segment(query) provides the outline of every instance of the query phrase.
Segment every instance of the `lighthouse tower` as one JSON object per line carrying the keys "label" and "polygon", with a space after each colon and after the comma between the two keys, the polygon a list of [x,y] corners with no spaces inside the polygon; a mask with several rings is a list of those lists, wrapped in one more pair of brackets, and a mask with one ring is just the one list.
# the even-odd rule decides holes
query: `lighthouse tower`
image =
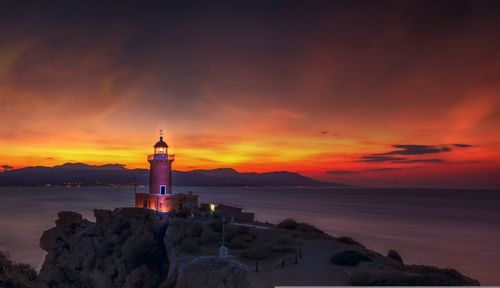
{"label": "lighthouse tower", "polygon": [[151,209],[161,212],[182,213],[189,216],[193,216],[198,206],[198,196],[191,193],[185,194],[180,193],[172,194],[172,163],[175,159],[174,154],[168,154],[168,145],[163,139],[162,131],[160,129],[160,139],[154,146],[154,154],[148,155],[147,159],[150,164],[150,178],[149,193],[139,192],[135,194],[135,207]]}
{"label": "lighthouse tower", "polygon": [[172,193],[172,163],[175,159],[174,155],[168,155],[168,146],[161,135],[159,140],[154,146],[154,154],[148,155],[148,161],[150,164],[150,178],[149,193],[152,194],[170,196]]}

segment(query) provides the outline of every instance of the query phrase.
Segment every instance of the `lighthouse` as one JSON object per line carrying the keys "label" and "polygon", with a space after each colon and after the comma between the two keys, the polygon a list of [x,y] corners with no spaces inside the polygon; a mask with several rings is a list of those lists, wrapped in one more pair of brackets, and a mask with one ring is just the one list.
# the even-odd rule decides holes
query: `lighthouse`
{"label": "lighthouse", "polygon": [[154,153],[147,156],[147,159],[150,165],[149,186],[149,193],[141,192],[135,194],[135,207],[151,209],[161,212],[179,213],[183,213],[188,216],[192,216],[197,209],[198,203],[198,196],[191,193],[186,194],[180,193],[174,194],[172,188],[172,164],[175,159],[175,155],[168,153],[168,144],[164,141],[162,132],[160,129],[160,138],[154,145]]}
{"label": "lighthouse", "polygon": [[150,164],[150,177],[149,194],[156,194],[164,196],[168,196],[172,195],[172,163],[175,159],[175,156],[172,154],[168,154],[168,145],[163,139],[161,135],[159,140],[154,146],[154,154],[148,155],[148,161]]}

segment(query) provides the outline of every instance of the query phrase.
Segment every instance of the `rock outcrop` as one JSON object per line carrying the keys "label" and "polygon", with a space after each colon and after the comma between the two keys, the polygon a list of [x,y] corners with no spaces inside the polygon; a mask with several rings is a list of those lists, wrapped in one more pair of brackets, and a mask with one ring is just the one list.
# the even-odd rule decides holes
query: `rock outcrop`
{"label": "rock outcrop", "polygon": [[[257,276],[249,272],[244,262],[267,261],[271,263],[290,255],[297,257],[307,241],[321,241],[313,243],[325,243],[324,253],[330,253],[330,249],[338,251],[341,256],[329,265],[328,269],[342,271],[348,266],[353,275],[337,284],[366,285],[480,285],[475,281],[454,270],[424,266],[406,265],[394,257],[387,257],[367,249],[352,239],[334,238],[307,224],[280,225],[282,229],[248,227],[239,225],[225,225],[225,244],[230,248],[232,257],[221,259],[215,256],[221,244],[222,224],[220,220],[185,219],[167,216],[148,209],[134,208],[123,208],[112,211],[94,209],[95,223],[84,219],[80,214],[72,212],[59,212],[55,227],[44,232],[40,240],[40,246],[48,252],[38,277],[32,268],[3,261],[0,252],[0,287],[47,287],[110,288],[115,287],[138,288],[154,287],[165,288],[189,288],[194,287],[217,288],[248,288],[252,283],[258,286],[273,286],[275,279],[267,279],[265,283],[255,282]],[[281,278],[290,276],[275,274]],[[12,286],[1,285],[5,283]]]}
{"label": "rock outcrop", "polygon": [[[44,232],[39,245],[48,253],[39,275],[40,281],[48,287],[93,287],[97,288],[112,287],[199,287],[199,283],[216,283],[216,286],[206,287],[248,287],[247,273],[244,266],[233,260],[223,260],[212,257],[197,257],[184,249],[192,236],[214,233],[208,225],[203,225],[195,221],[181,221],[147,209],[131,208],[125,208],[112,211],[94,209],[95,223],[83,219],[81,215],[73,212],[60,212],[55,227]],[[198,271],[204,264],[209,265],[210,270]],[[200,273],[197,279],[192,273]]]}

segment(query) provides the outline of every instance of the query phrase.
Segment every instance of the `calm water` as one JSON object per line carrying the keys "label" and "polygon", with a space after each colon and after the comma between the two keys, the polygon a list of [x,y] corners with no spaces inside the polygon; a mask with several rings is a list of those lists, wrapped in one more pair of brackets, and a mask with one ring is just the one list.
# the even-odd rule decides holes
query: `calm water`
{"label": "calm water", "polygon": [[[390,249],[398,250],[407,263],[429,264],[441,267],[452,267],[489,285],[500,285],[500,191],[472,190],[423,190],[391,189],[334,189],[312,188],[253,188],[177,187],[176,191],[183,192],[191,190],[200,195],[200,202],[221,202],[239,205],[255,213],[258,220],[276,222],[288,217],[313,224],[335,236],[349,236],[363,243],[369,248],[384,254]],[[134,189],[102,187],[78,188],[16,188],[0,188],[0,249],[7,250],[15,260],[40,266],[45,254],[37,245],[43,231],[53,226],[58,211],[65,210],[77,211],[93,221],[92,208],[111,208],[134,205]]]}

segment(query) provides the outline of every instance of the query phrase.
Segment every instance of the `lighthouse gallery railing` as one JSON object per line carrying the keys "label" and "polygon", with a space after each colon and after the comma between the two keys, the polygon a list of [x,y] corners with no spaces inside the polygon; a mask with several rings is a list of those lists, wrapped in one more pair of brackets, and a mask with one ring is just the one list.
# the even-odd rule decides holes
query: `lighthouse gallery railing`
{"label": "lighthouse gallery railing", "polygon": [[151,154],[146,158],[149,160],[175,160],[175,154]]}

